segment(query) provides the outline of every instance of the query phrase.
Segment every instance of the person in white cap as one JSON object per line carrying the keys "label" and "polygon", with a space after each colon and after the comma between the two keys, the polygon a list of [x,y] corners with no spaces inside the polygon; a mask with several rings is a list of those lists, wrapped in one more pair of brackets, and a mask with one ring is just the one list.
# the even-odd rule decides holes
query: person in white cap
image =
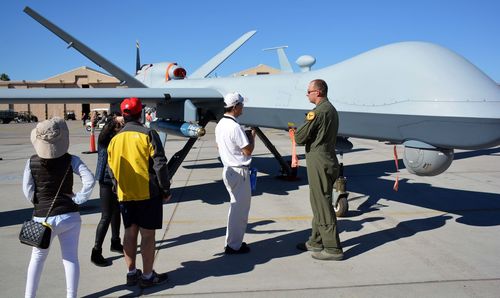
{"label": "person in white cap", "polygon": [[[95,182],[92,173],[79,157],[67,153],[69,146],[69,132],[66,122],[59,116],[39,123],[31,133],[31,141],[37,154],[28,159],[25,167],[23,179],[23,192],[28,201],[34,205],[34,221],[43,222],[53,201],[53,207],[47,221],[52,226],[51,242],[56,235],[59,239],[66,280],[67,297],[77,297],[80,270],[78,256],[78,245],[81,226],[81,220],[78,206],[88,200],[91,195]],[[33,247],[27,275],[25,297],[35,297],[45,261],[50,250],[50,246],[46,249]],[[78,192],[73,194],[73,172],[79,176],[82,182],[82,189]],[[54,199],[60,187],[59,195]]]}
{"label": "person in white cap", "polygon": [[243,112],[243,106],[244,98],[238,93],[228,93],[224,98],[224,105],[225,113],[222,119],[218,123],[215,130],[216,140],[220,157],[224,166],[222,177],[227,190],[230,196],[230,204],[224,250],[225,254],[238,254],[247,253],[251,250],[243,240],[247,225],[250,206],[251,195],[249,169],[252,160],[251,155],[254,149],[255,137],[254,129],[248,136],[240,125],[237,119]]}

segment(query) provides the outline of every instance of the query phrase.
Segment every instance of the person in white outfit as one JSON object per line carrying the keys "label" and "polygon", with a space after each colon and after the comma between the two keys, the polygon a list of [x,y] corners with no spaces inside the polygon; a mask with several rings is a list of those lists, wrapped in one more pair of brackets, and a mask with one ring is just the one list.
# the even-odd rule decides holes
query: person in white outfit
{"label": "person in white outfit", "polygon": [[224,98],[224,105],[225,113],[222,119],[218,123],[215,130],[216,141],[220,157],[224,166],[222,177],[225,185],[230,197],[230,206],[229,210],[224,252],[227,254],[238,254],[247,253],[251,250],[243,240],[248,221],[248,216],[250,208],[251,194],[249,168],[252,159],[251,155],[254,149],[255,137],[255,132],[253,129],[250,134],[246,134],[237,119],[243,112],[244,98],[238,93],[228,93]]}
{"label": "person in white outfit", "polygon": [[[78,248],[81,220],[78,205],[87,201],[91,195],[95,183],[93,174],[79,157],[67,153],[69,146],[69,132],[66,122],[61,118],[56,117],[39,123],[31,133],[31,141],[37,154],[28,159],[24,170],[23,181],[23,191],[26,198],[34,207],[34,221],[43,222],[60,187],[60,190],[47,221],[52,226],[51,245],[46,249],[33,247],[27,274],[25,297],[35,297],[45,262],[53,240],[57,236],[60,244],[66,280],[66,297],[77,297],[77,293],[80,271],[78,256]],[[79,176],[82,182],[82,188],[77,194],[73,193],[73,173]]]}

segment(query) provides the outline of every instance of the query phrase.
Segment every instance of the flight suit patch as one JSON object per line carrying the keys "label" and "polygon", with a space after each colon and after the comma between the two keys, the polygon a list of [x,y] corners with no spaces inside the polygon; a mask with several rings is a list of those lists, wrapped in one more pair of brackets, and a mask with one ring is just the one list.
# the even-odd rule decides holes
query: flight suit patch
{"label": "flight suit patch", "polygon": [[306,120],[308,121],[312,121],[315,117],[316,116],[314,112],[315,111],[310,111],[306,116]]}

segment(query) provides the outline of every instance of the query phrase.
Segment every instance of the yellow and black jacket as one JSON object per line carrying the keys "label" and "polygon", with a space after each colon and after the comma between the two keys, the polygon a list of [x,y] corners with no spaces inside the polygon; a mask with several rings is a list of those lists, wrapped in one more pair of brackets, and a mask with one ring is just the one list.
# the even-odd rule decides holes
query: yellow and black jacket
{"label": "yellow and black jacket", "polygon": [[139,122],[127,122],[123,129],[112,139],[108,147],[108,163],[113,182],[116,188],[118,199],[121,202],[146,200],[152,198],[162,198],[170,194],[170,184],[167,165],[167,159],[165,156],[164,150],[157,132],[151,129],[144,127]]}

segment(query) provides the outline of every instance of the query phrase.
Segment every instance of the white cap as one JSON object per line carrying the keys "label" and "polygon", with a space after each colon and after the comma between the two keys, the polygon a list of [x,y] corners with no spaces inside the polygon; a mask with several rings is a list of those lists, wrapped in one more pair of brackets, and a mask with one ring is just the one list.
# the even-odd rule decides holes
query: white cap
{"label": "white cap", "polygon": [[229,93],[224,96],[224,100],[225,106],[223,107],[227,108],[232,107],[240,103],[242,103],[244,102],[244,98],[238,93],[236,92],[232,92],[234,93]]}

